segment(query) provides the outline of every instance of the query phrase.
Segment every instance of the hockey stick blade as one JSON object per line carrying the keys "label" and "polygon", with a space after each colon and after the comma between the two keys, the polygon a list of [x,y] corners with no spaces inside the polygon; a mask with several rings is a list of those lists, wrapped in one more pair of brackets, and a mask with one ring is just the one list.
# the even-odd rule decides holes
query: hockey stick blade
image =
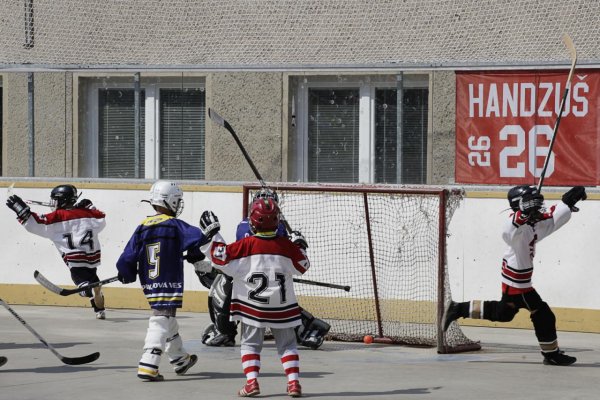
{"label": "hockey stick blade", "polygon": [[232,136],[252,170],[255,176],[263,187],[267,187],[260,173],[256,167],[253,162],[242,143],[237,134],[231,125],[215,111],[209,108],[208,112],[209,118],[219,125],[225,128]]}
{"label": "hockey stick blade", "polygon": [[68,289],[62,288],[56,285],[51,282],[44,276],[37,269],[34,273],[34,278],[44,287],[54,293],[58,294],[62,296],[67,296],[100,286],[117,281],[119,276],[116,276],[73,289]]}
{"label": "hockey stick blade", "polygon": [[80,365],[90,363],[95,361],[100,357],[100,353],[99,352],[95,352],[95,353],[80,357],[68,357],[62,356],[58,358],[65,364],[70,365]]}
{"label": "hockey stick blade", "polygon": [[299,283],[317,286],[325,287],[344,290],[344,291],[349,292],[351,287],[349,286],[340,285],[328,283],[309,280],[298,278],[293,278],[293,282]]}
{"label": "hockey stick blade", "polygon": [[90,363],[96,360],[100,357],[100,353],[96,352],[85,356],[79,357],[66,357],[62,355],[50,344],[22,318],[3,300],[0,297],[0,304],[6,308],[11,314],[45,346],[49,350],[63,363],[69,365],[78,365]]}

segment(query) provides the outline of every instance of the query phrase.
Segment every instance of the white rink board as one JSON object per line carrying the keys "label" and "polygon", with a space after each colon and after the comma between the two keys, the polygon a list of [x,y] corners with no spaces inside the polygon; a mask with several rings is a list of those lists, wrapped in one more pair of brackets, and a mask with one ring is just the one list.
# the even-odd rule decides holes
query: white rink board
{"label": "white rink board", "polygon": [[[600,309],[600,297],[597,293],[600,280],[600,242],[600,201],[589,200],[577,204],[581,211],[573,214],[571,220],[559,230],[537,244],[532,283],[543,299],[554,307],[593,309]],[[460,301],[479,299],[484,300],[501,299],[501,271],[502,259],[506,246],[501,236],[503,223],[509,218],[508,202],[504,199],[465,198],[451,220],[449,229],[451,236],[447,239],[450,280],[453,299]],[[550,206],[561,200],[547,200],[545,205]]]}
{"label": "white rink board", "polygon": [[[0,210],[0,218],[4,221],[0,233],[0,252],[4,255],[0,273],[0,283],[36,284],[32,273],[37,269],[52,282],[61,285],[73,285],[69,272],[52,242],[27,232],[17,221],[13,212],[4,205]],[[116,263],[124,247],[136,228],[146,216],[153,215],[154,211],[148,203],[140,201],[149,198],[148,190],[125,190],[81,189],[82,198],[88,198],[101,210],[106,213],[107,226],[99,235],[102,251],[102,265],[97,269],[100,280],[117,275]],[[221,233],[227,241],[235,241],[235,229],[242,216],[242,193],[184,192],[185,207],[180,219],[197,226],[201,213],[208,208],[214,211],[222,225]],[[14,193],[25,199],[41,201],[49,201],[50,189],[15,188]],[[185,290],[206,290],[200,283],[190,264],[185,263]],[[32,210],[41,213],[51,211],[46,207],[31,205]],[[118,287],[123,285],[117,282],[106,286]],[[127,286],[132,287],[139,287],[139,281]],[[4,195],[7,189],[2,189]]]}
{"label": "white rink board", "polygon": [[[597,294],[597,284],[600,280],[599,253],[598,239],[600,235],[600,202],[589,200],[580,204],[581,212],[573,214],[572,220],[558,231],[538,244],[533,281],[541,296],[554,307],[600,309],[600,298]],[[455,300],[500,299],[500,266],[505,247],[501,237],[502,225],[508,217],[507,204],[505,199],[465,198],[455,213],[449,228],[448,259],[452,295]],[[13,212],[6,207],[0,207],[0,217],[4,221],[0,230],[0,250],[4,257],[0,271],[0,284],[34,284],[33,271],[37,269],[53,282],[60,285],[72,285],[69,273],[52,243],[27,232],[17,222]],[[107,226],[100,236],[103,255],[99,275],[101,279],[116,275],[115,263],[137,225],[152,212],[149,204],[139,202],[148,197],[147,190],[82,189],[83,197],[91,199],[97,207],[107,213]],[[185,209],[180,218],[191,224],[196,224],[203,210],[210,209],[216,213],[222,223],[222,234],[227,241],[235,240],[235,229],[242,216],[242,193],[206,192],[188,192],[184,193]],[[50,189],[18,188],[13,191],[23,198],[44,201],[48,200]],[[185,290],[206,290],[199,282],[190,265],[185,266]],[[34,211],[44,212],[49,209],[39,206],[31,206]],[[344,284],[358,286],[351,275]],[[120,283],[116,282],[109,286],[120,287]],[[127,286],[137,287],[138,282]]]}

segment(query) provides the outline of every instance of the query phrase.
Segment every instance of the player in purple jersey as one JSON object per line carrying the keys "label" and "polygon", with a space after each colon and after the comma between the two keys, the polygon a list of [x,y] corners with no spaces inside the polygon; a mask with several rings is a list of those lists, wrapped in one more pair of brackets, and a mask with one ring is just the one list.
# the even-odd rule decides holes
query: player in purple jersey
{"label": "player in purple jersey", "polygon": [[[151,188],[149,202],[158,214],[146,218],[136,229],[117,262],[119,280],[124,284],[135,282],[138,275],[143,290],[153,312],[150,318],[144,346],[144,352],[139,362],[137,376],[141,379],[149,381],[163,381],[163,377],[159,372],[159,365],[163,351],[167,354],[176,374],[183,375],[197,362],[197,356],[185,352],[176,317],[176,310],[182,306],[184,288],[183,253],[192,248],[196,248],[210,241],[211,237],[205,236],[198,227],[192,226],[177,218],[183,209],[183,193],[175,182],[158,181]],[[219,230],[219,226],[215,226],[213,234]]]}

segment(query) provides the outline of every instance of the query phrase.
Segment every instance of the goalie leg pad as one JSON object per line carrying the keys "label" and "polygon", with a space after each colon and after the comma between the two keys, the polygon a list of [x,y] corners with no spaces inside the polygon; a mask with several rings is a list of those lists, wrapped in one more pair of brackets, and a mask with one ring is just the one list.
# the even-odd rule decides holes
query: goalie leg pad
{"label": "goalie leg pad", "polygon": [[233,284],[233,280],[225,275],[219,274],[214,281],[209,294],[211,302],[209,308],[211,311],[211,319],[215,325],[215,329],[221,334],[228,336],[233,340],[237,334],[237,323],[230,321],[230,308]]}
{"label": "goalie leg pad", "polygon": [[235,346],[235,335],[230,335],[224,334],[218,331],[214,324],[210,323],[205,329],[202,335],[202,343],[208,346],[220,347],[218,346],[230,347]]}
{"label": "goalie leg pad", "polygon": [[296,338],[298,344],[314,349],[318,349],[322,344],[331,327],[329,324],[322,320],[314,317],[311,313],[303,309],[301,312],[301,318],[302,324],[295,328]]}

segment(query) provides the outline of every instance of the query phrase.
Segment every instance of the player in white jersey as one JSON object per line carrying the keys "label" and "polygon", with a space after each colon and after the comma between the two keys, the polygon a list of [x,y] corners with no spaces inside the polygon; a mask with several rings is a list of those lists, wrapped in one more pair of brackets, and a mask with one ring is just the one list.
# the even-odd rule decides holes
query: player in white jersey
{"label": "player in white jersey", "polygon": [[458,303],[452,301],[445,313],[444,330],[447,330],[451,322],[459,318],[485,319],[491,321],[510,322],[521,308],[528,309],[543,356],[544,365],[572,365],[577,358],[566,355],[558,346],[555,315],[533,287],[531,280],[534,268],[533,261],[536,243],[548,236],[568,222],[573,211],[577,211],[576,203],[587,198],[584,187],[580,186],[573,187],[562,196],[562,202],[552,206],[548,210],[544,210],[544,198],[535,186],[522,185],[514,187],[508,192],[508,201],[513,212],[505,224],[502,236],[508,247],[504,255],[502,265],[502,296],[500,301],[486,301],[476,300]]}
{"label": "player in white jersey", "polygon": [[[100,266],[101,256],[101,249],[98,234],[106,227],[105,214],[95,208],[90,200],[84,199],[76,204],[79,196],[76,187],[72,185],[59,185],[52,190],[50,196],[50,203],[53,209],[51,213],[39,215],[31,211],[28,205],[17,195],[13,195],[8,198],[6,204],[17,214],[17,218],[27,231],[42,237],[48,238],[53,242],[60,254],[65,264],[69,267],[72,280],[77,286],[84,286],[99,281],[96,268]],[[80,292],[81,296],[89,298],[97,319],[105,319],[104,297],[100,287]]]}
{"label": "player in white jersey", "polygon": [[[202,248],[214,267],[233,278],[232,300],[230,308],[232,321],[241,321],[241,348],[242,364],[247,381],[244,387],[237,392],[240,397],[250,397],[260,394],[259,384],[257,380],[260,369],[260,358],[266,327],[270,328],[275,340],[279,356],[288,380],[287,392],[290,397],[300,397],[302,393],[299,381],[299,359],[294,328],[301,324],[301,309],[298,305],[293,286],[293,275],[302,275],[309,267],[309,261],[303,249],[285,237],[277,236],[276,232],[279,222],[279,207],[272,198],[260,198],[253,202],[249,218],[254,235],[227,245],[218,233],[209,245]],[[201,218],[201,230],[209,230],[211,218]],[[214,217],[218,221],[212,212],[204,212]]]}

